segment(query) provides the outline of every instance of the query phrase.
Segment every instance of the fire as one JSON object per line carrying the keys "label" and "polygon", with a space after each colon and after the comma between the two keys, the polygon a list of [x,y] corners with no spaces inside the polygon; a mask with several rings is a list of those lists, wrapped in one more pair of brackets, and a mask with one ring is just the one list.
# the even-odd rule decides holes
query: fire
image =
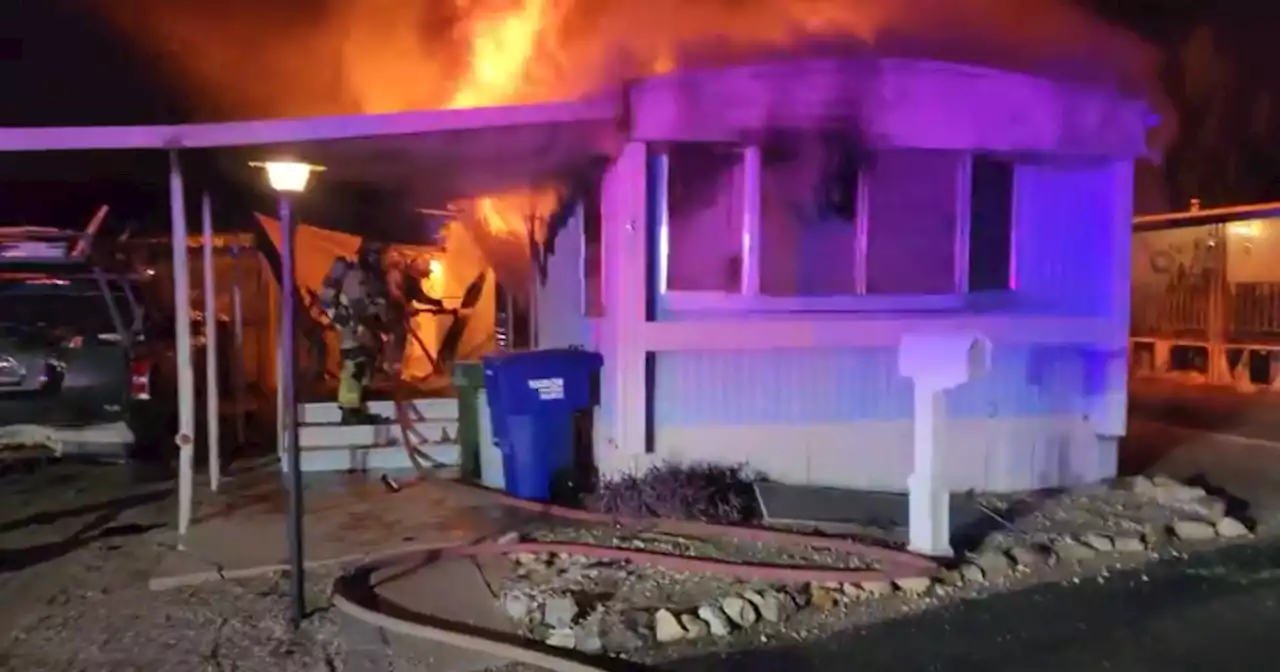
{"label": "fire", "polygon": [[574,0],[329,0],[325,2],[230,0],[208,3],[165,0],[95,0],[96,8],[171,72],[207,116],[232,117],[291,116],[540,102],[575,97],[626,78],[671,70],[707,53],[731,54],[763,48],[781,48],[815,38],[850,40],[894,53],[975,61],[1013,69],[1050,67],[1094,74],[1115,73],[1132,88],[1157,86],[1155,52],[1133,37],[1101,21],[1068,0]]}
{"label": "fire", "polygon": [[[666,72],[710,59],[738,58],[760,50],[785,48],[813,40],[855,42],[890,54],[961,60],[1018,70],[1050,69],[1074,76],[1103,76],[1161,103],[1156,52],[1131,35],[1110,26],[1068,0],[451,0],[328,0],[324,2],[221,0],[217,3],[164,0],[94,0],[98,10],[172,71],[205,116],[242,118],[460,108],[573,99],[633,77]],[[549,212],[555,196],[547,190],[478,198],[466,205],[478,243],[491,259],[522,255],[527,269],[528,226]]]}
{"label": "fire", "polygon": [[[504,104],[521,98],[521,84],[537,51],[539,34],[546,28],[549,5],[554,0],[524,0],[506,11],[476,12],[473,20],[464,26],[469,38],[469,67],[448,105],[452,108],[464,108]],[[476,0],[457,0],[464,10]]]}

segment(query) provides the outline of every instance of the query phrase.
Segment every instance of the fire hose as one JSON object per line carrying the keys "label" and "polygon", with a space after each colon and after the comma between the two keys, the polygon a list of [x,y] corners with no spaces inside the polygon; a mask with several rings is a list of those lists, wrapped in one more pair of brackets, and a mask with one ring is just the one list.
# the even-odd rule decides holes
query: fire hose
{"label": "fire hose", "polygon": [[[714,538],[843,552],[875,562],[877,569],[848,569],[740,563],[589,544],[501,540],[490,538],[423,551],[396,552],[368,560],[338,580],[333,587],[333,605],[351,617],[381,630],[561,672],[604,672],[604,668],[590,663],[588,658],[536,643],[516,644],[501,635],[488,636],[446,620],[408,611],[379,596],[371,580],[375,573],[404,563],[407,557],[419,556],[413,567],[420,570],[439,560],[501,556],[522,553],[556,553],[649,565],[676,572],[709,573],[741,580],[791,584],[804,583],[856,583],[935,575],[939,567],[933,560],[908,552],[838,537],[815,536],[753,527],[730,526],[691,521],[628,518],[519,499],[485,489],[486,496],[505,505],[538,516],[592,524],[618,526],[696,538]],[[417,428],[425,420],[413,397],[415,382],[399,375],[393,396],[403,447],[420,480],[438,487],[471,494],[479,487],[432,477],[434,468],[445,466],[423,450],[432,441]],[[443,373],[446,363],[433,356],[412,322],[412,314],[405,314],[406,340],[411,339],[432,360],[432,374]],[[456,321],[458,311],[450,311]]]}
{"label": "fire hose", "polygon": [[[841,584],[935,575],[939,568],[935,561],[912,553],[838,537],[815,536],[753,527],[728,526],[692,521],[629,518],[524,500],[486,490],[487,496],[507,506],[536,515],[584,523],[628,527],[668,534],[840,551],[876,562],[877,569],[848,569],[742,563],[588,544],[486,539],[424,551],[389,554],[366,562],[336,582],[333,588],[333,605],[349,616],[381,630],[560,672],[603,672],[605,668],[590,663],[588,659],[536,643],[516,644],[500,635],[489,636],[436,617],[411,612],[378,596],[372,585],[373,574],[403,563],[407,556],[419,555],[413,569],[424,569],[437,560],[503,556],[519,553],[555,553],[649,565],[676,572],[709,573],[749,582]],[[439,465],[420,449],[428,441],[414,425],[423,419],[412,399],[406,395],[413,389],[402,377],[395,402],[405,450],[421,480],[460,492],[475,491],[475,486],[433,478],[426,462]],[[422,337],[407,322],[406,331],[426,351]]]}
{"label": "fire hose", "polygon": [[[439,468],[447,466],[429,455],[422,447],[432,442],[417,428],[425,419],[411,395],[415,390],[413,383],[402,375],[397,378],[393,393],[393,402],[401,436],[401,443],[411,464],[420,476],[428,476],[431,468]],[[425,342],[414,326],[411,318],[417,313],[405,313],[404,329],[431,362],[433,374],[444,373],[443,362],[437,357],[433,357]],[[452,312],[453,319],[458,320],[458,313]]]}
{"label": "fire hose", "polygon": [[[378,571],[404,565],[406,557],[421,556],[411,569],[427,568],[433,562],[450,559],[504,556],[520,553],[562,553],[598,559],[646,564],[677,572],[708,573],[750,581],[778,583],[855,583],[934,575],[939,568],[933,560],[904,551],[862,543],[851,539],[800,534],[750,527],[741,527],[680,520],[626,518],[516,499],[509,496],[491,493],[501,503],[540,515],[587,523],[613,525],[666,534],[843,551],[877,562],[879,569],[840,569],[740,563],[586,544],[489,539],[424,551],[391,554],[366,562],[334,584],[333,604],[349,616],[387,631],[561,672],[594,672],[604,669],[586,662],[581,656],[568,655],[532,642],[527,645],[514,644],[501,636],[486,636],[433,616],[413,613],[377,595],[372,586],[372,576]],[[475,486],[435,480],[436,487],[471,489]]]}

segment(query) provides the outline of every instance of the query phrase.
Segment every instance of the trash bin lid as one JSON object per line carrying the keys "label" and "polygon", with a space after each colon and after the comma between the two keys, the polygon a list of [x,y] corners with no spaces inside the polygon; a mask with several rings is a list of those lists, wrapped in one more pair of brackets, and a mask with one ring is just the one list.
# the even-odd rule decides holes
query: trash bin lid
{"label": "trash bin lid", "polygon": [[599,353],[578,348],[551,348],[547,349],[497,353],[483,357],[483,368],[492,375],[500,369],[516,370],[553,368],[563,370],[598,370],[603,364],[603,359]]}

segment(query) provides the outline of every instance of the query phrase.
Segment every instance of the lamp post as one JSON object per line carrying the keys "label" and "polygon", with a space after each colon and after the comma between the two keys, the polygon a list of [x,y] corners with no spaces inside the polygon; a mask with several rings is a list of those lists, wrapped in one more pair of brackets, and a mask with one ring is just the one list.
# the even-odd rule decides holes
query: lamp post
{"label": "lamp post", "polygon": [[324,168],[294,161],[269,161],[251,164],[265,170],[269,184],[277,193],[280,225],[281,291],[281,317],[279,334],[277,396],[279,417],[277,423],[279,450],[286,459],[289,495],[289,511],[287,526],[291,572],[291,587],[292,623],[297,629],[305,616],[303,550],[303,503],[299,448],[297,438],[297,403],[295,387],[295,313],[294,230],[291,213],[292,197],[305,191],[313,173]]}

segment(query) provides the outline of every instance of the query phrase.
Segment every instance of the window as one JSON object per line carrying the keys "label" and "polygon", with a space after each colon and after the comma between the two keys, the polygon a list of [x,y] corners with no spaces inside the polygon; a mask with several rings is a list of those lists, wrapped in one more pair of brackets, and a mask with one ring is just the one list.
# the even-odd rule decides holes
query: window
{"label": "window", "polygon": [[932,295],[955,294],[960,288],[957,279],[959,229],[958,194],[964,155],[956,152],[924,150],[896,150],[882,152],[876,156],[874,164],[864,170],[867,218],[866,251],[866,293],[871,294]]}
{"label": "window", "polygon": [[855,154],[836,143],[828,143],[817,137],[795,139],[764,151],[760,179],[760,293],[769,296],[845,296],[858,294],[858,231],[857,224],[858,168]]}
{"label": "window", "polygon": [[[19,326],[36,330],[65,331],[79,335],[118,334],[118,330],[106,297],[96,285],[78,283],[42,286],[26,282],[0,282],[0,299],[5,307],[0,325]],[[123,321],[131,318],[126,297],[121,293],[113,293],[112,299]]]}
{"label": "window", "polygon": [[665,249],[666,264],[660,267],[659,275],[665,275],[665,291],[737,293],[741,290],[743,252],[741,219],[743,199],[741,150],[725,145],[694,143],[673,145],[666,153],[664,177],[661,163],[654,178],[666,182],[667,219],[660,235],[660,248]]}
{"label": "window", "polygon": [[884,310],[960,306],[958,294],[1011,288],[1014,165],[1007,161],[945,150],[891,149],[869,155],[853,143],[829,136],[796,133],[772,138],[763,148],[702,144],[676,144],[659,153],[653,178],[664,191],[655,203],[659,213],[657,273],[663,306],[670,309]]}
{"label": "window", "polygon": [[583,310],[584,316],[593,318],[604,317],[603,282],[603,274],[602,207],[599,186],[585,190],[580,209],[582,219],[583,251]]}
{"label": "window", "polygon": [[968,291],[994,291],[1011,289],[1013,285],[1013,245],[1014,165],[1011,161],[977,155],[973,160],[970,174]]}

